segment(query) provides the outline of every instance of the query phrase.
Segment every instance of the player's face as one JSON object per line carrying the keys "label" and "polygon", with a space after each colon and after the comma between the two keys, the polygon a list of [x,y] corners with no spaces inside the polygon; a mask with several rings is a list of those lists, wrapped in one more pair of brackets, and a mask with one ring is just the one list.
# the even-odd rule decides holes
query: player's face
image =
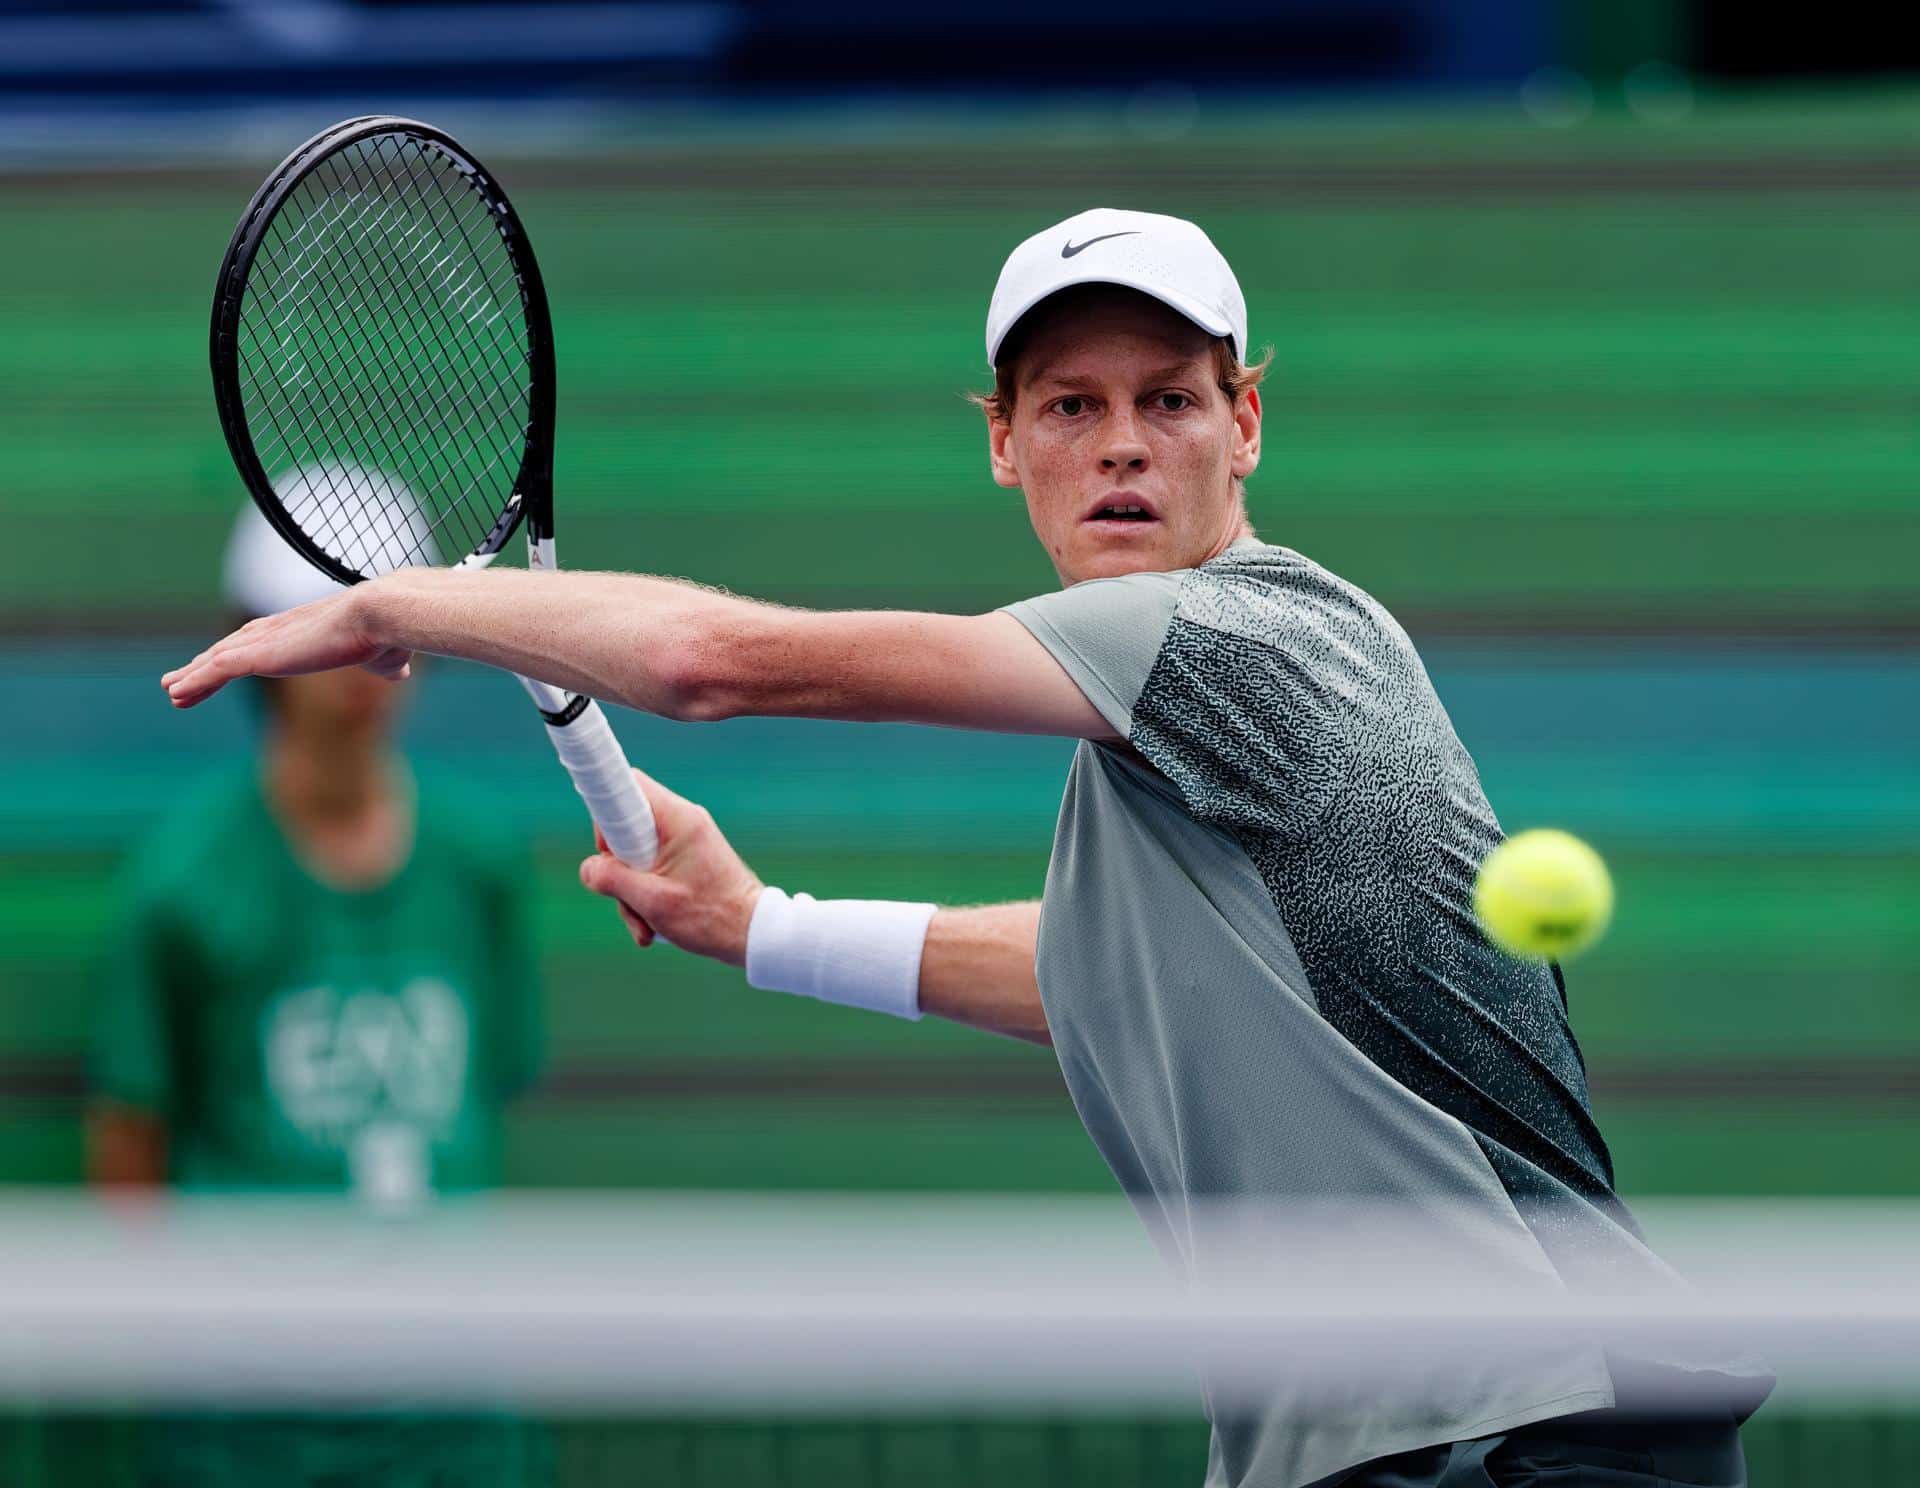
{"label": "player's face", "polygon": [[276,711],[281,726],[315,740],[342,746],[376,746],[388,739],[409,684],[391,682],[356,666],[278,679]]}
{"label": "player's face", "polygon": [[1219,386],[1211,342],[1203,330],[1163,305],[1137,294],[1120,294],[1039,322],[1019,355],[1012,423],[989,423],[994,479],[1024,492],[1032,524],[1063,582],[1196,566],[1216,556],[1247,529],[1235,480],[1251,474],[1258,462],[1260,413],[1257,393],[1234,406]]}

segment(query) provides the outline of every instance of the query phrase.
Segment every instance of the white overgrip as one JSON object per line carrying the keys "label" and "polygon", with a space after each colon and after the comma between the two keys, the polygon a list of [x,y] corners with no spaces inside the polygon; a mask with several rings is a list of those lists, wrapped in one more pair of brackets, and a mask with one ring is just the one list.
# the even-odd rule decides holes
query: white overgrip
{"label": "white overgrip", "polygon": [[556,751],[613,853],[629,866],[650,869],[658,853],[657,833],[652,813],[633,776],[621,746],[598,703],[589,701],[578,715],[565,724],[547,724]]}

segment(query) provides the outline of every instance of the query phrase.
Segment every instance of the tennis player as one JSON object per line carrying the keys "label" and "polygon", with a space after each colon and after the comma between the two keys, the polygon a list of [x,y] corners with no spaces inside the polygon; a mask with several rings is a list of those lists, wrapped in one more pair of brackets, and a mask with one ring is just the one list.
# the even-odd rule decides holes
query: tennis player
{"label": "tennis player", "polygon": [[[1261,459],[1260,375],[1235,274],[1198,226],[1165,216],[1098,208],[1021,242],[1002,269],[985,325],[994,389],[983,400],[992,479],[1020,491],[1062,588],[985,615],[801,612],[651,577],[405,571],[231,636],[163,680],[177,706],[194,704],[233,677],[361,664],[395,675],[413,650],[468,656],[681,720],[767,715],[918,723],[1079,738],[1042,900],[983,908],[815,899],[758,881],[702,809],[647,781],[663,844],[651,870],[598,855],[581,867],[586,887],[618,900],[631,933],[744,967],[751,984],[917,1019],[925,1013],[1052,1045],[1089,1134],[1177,1263],[1204,1277],[1195,1201],[1221,1195],[1285,1201],[1361,1196],[1419,1215],[1506,1275],[1558,1285],[1663,1283],[1669,1277],[1616,1197],[1557,968],[1506,958],[1477,933],[1468,900],[1476,867],[1502,836],[1473,768],[1405,632],[1374,599],[1304,556],[1255,536],[1243,494]],[[1606,1469],[1609,1483],[1743,1483],[1737,1423],[1767,1392],[1764,1368],[1716,1356],[1633,1360],[1573,1342],[1506,1367],[1440,1369],[1417,1392],[1335,1400],[1304,1387],[1240,1406],[1215,1402],[1209,1485],[1476,1485]]]}

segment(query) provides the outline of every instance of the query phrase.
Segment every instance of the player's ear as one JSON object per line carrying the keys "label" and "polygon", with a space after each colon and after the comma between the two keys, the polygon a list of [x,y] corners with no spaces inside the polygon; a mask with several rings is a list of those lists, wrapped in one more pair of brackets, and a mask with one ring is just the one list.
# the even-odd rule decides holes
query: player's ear
{"label": "player's ear", "polygon": [[1022,484],[1017,465],[1017,456],[1012,444],[1012,425],[1010,420],[989,417],[987,423],[989,438],[989,454],[991,473],[996,484],[1005,488],[1019,488]]}
{"label": "player's ear", "polygon": [[1246,390],[1236,403],[1234,410],[1235,440],[1231,453],[1231,470],[1234,477],[1243,480],[1252,475],[1257,468],[1260,456],[1262,411],[1258,388]]}

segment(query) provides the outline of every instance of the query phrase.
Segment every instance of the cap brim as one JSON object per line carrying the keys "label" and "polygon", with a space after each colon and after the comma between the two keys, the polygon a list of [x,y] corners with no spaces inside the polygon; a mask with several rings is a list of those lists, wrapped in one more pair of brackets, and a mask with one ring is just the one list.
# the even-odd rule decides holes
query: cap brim
{"label": "cap brim", "polygon": [[[1179,293],[1115,274],[1079,276],[1050,286],[1036,294],[1014,312],[1001,334],[989,348],[989,365],[998,366],[1000,352],[1022,320],[1046,300],[1063,291],[1084,285],[1103,284],[1131,289],[1167,305],[1212,336],[1234,338],[1233,326],[1223,317]],[[1234,351],[1241,361],[1245,360],[1245,347],[1235,344]]]}

